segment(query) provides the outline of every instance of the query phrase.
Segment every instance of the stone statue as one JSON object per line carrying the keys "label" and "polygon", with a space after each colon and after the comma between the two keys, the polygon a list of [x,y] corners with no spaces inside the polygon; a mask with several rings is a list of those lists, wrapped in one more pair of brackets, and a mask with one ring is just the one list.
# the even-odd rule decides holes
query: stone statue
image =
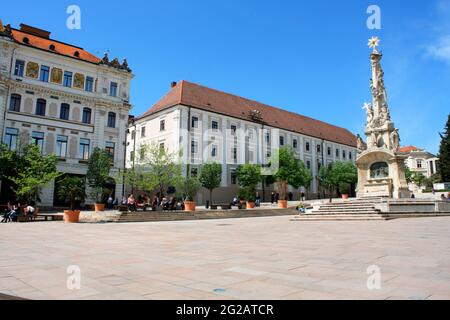
{"label": "stone statue", "polygon": [[106,51],[102,60],[102,63],[107,64],[109,64],[109,59],[108,54]]}
{"label": "stone statue", "polygon": [[360,153],[366,150],[367,149],[367,145],[364,142],[360,135],[358,133],[357,138],[357,149],[359,153],[360,151]]}
{"label": "stone statue", "polygon": [[397,152],[400,146],[400,139],[398,131],[398,129],[396,129],[390,134],[391,146],[391,147],[394,152]]}
{"label": "stone statue", "polygon": [[370,105],[372,104],[365,103],[363,107],[363,109],[365,109],[367,113],[367,125],[366,123],[367,128],[372,128],[373,124],[374,116],[374,111],[372,106]]}

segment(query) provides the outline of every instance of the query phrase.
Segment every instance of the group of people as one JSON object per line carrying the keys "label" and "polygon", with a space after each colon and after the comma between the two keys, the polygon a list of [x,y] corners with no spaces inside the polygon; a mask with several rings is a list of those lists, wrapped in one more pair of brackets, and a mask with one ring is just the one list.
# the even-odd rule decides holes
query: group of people
{"label": "group of people", "polygon": [[31,220],[33,219],[35,212],[36,209],[31,204],[27,204],[23,206],[19,203],[16,205],[12,205],[9,201],[7,204],[7,208],[5,209],[1,223],[16,222],[17,222],[19,217],[23,215],[24,216]]}
{"label": "group of people", "polygon": [[152,211],[156,211],[159,207],[164,211],[184,210],[184,202],[174,197],[168,198],[164,196],[162,197],[154,196],[151,201],[147,195],[140,195],[137,200],[133,194],[129,194],[128,198],[124,198],[121,205],[127,205],[128,211],[133,212],[137,211],[138,208],[142,208],[146,211],[150,207]]}

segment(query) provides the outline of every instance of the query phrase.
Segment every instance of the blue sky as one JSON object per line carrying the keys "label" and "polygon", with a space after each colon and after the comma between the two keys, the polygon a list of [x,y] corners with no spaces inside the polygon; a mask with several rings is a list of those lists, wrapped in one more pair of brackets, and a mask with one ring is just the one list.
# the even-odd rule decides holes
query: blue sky
{"label": "blue sky", "polygon": [[[170,82],[184,79],[292,111],[345,127],[355,133],[363,133],[365,116],[362,105],[371,99],[369,85],[370,75],[369,50],[366,45],[368,39],[375,34],[381,38],[381,49],[384,53],[383,66],[392,116],[400,132],[403,146],[412,144],[437,153],[440,140],[438,134],[443,128],[450,110],[450,0],[390,1],[347,0],[343,1],[317,0],[268,1],[258,0],[126,1],[95,2],[91,1],[42,1],[22,1],[19,9],[15,2],[7,1],[1,4],[0,19],[16,28],[21,22],[52,31],[52,38],[78,45],[100,56],[108,49],[111,57],[126,57],[136,76],[132,83],[132,113],[138,115],[144,112],[169,90]],[[367,7],[372,4],[380,5],[382,12],[382,30],[370,30],[366,27]],[[81,7],[81,30],[66,29],[66,9],[71,3]]]}

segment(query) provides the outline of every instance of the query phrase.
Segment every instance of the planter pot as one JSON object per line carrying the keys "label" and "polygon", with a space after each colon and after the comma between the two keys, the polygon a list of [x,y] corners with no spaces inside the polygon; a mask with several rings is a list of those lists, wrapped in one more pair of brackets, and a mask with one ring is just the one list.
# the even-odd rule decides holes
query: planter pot
{"label": "planter pot", "polygon": [[185,211],[195,211],[196,207],[196,203],[192,201],[185,201],[184,203],[185,207]]}
{"label": "planter pot", "polygon": [[246,205],[247,209],[251,209],[255,208],[255,202],[251,202],[249,200]]}
{"label": "planter pot", "polygon": [[348,200],[349,198],[349,194],[342,194],[342,199],[344,200]]}
{"label": "planter pot", "polygon": [[278,203],[279,208],[286,209],[287,209],[288,205],[288,201],[286,200],[279,200]]}
{"label": "planter pot", "polygon": [[103,204],[97,204],[93,205],[95,206],[95,211],[97,212],[101,212],[105,211],[105,205]]}
{"label": "planter pot", "polygon": [[64,210],[64,223],[77,223],[79,222],[79,218],[80,212],[79,210],[73,210],[75,211],[69,210]]}

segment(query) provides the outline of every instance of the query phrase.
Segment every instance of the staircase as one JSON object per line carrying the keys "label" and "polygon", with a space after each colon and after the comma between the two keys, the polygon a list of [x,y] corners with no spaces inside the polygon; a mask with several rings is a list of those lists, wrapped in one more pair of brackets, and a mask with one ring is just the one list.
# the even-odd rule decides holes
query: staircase
{"label": "staircase", "polygon": [[389,220],[388,216],[381,213],[381,211],[375,208],[375,204],[382,201],[382,198],[364,198],[346,202],[320,204],[320,207],[307,214],[302,214],[293,219],[294,221],[335,220]]}

